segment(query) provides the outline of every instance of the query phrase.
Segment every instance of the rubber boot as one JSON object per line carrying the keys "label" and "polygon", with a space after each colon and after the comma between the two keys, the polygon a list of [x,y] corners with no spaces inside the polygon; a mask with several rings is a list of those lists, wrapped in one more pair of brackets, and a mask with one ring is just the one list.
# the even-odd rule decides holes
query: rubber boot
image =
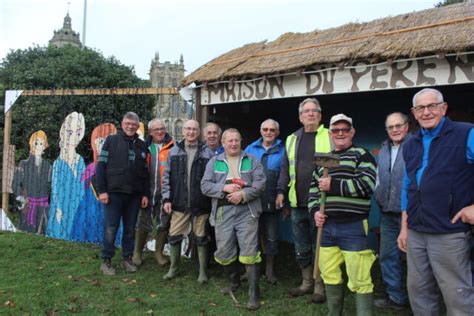
{"label": "rubber boot", "polygon": [[270,255],[267,255],[266,258],[266,268],[265,273],[267,281],[271,284],[275,284],[277,283],[277,279],[274,273],[274,256]]}
{"label": "rubber boot", "polygon": [[325,286],[327,301],[328,308],[329,312],[328,311],[328,316],[341,316],[343,311],[344,295],[344,286],[343,284],[339,284],[337,285],[327,285]]}
{"label": "rubber boot", "polygon": [[197,281],[201,284],[207,283],[208,281],[207,271],[208,259],[208,254],[207,247],[206,245],[202,245],[197,247],[199,264],[199,275]]}
{"label": "rubber boot", "polygon": [[238,263],[239,262],[235,261],[230,264],[231,265],[223,266],[225,272],[229,277],[230,282],[229,286],[220,289],[221,294],[227,294],[231,292],[234,292],[238,290],[240,286],[240,276]]}
{"label": "rubber boot", "polygon": [[259,279],[258,266],[254,264],[252,265],[246,265],[246,270],[248,278],[249,285],[249,289],[248,293],[249,295],[249,299],[247,303],[247,309],[252,310],[256,310],[260,308],[260,300],[259,302],[260,296]]}
{"label": "rubber boot", "polygon": [[296,288],[290,289],[289,293],[290,295],[291,296],[296,297],[308,294],[312,294],[313,292],[313,284],[312,269],[311,265],[310,265],[305,268],[301,268],[302,278],[302,282],[300,286]]}
{"label": "rubber boot", "polygon": [[155,242],[156,240],[155,247],[155,258],[159,266],[164,266],[170,263],[167,257],[163,254],[163,250],[165,245],[168,233],[166,230],[162,231],[163,230],[159,230],[156,235]]}
{"label": "rubber boot", "polygon": [[134,250],[132,258],[132,263],[136,266],[140,266],[143,262],[143,251],[147,238],[148,233],[145,231],[138,229],[137,229],[135,233],[135,241]]}
{"label": "rubber boot", "polygon": [[168,280],[173,278],[177,275],[180,261],[181,253],[181,242],[178,243],[173,245],[170,245],[170,258],[171,264],[168,273],[163,276],[163,280]]}
{"label": "rubber boot", "polygon": [[311,298],[311,302],[317,304],[321,304],[325,302],[326,300],[325,294],[324,291],[324,285],[322,280],[320,276],[318,278],[314,280],[314,289],[313,294]]}
{"label": "rubber boot", "polygon": [[355,294],[356,302],[356,315],[359,316],[371,316],[372,314],[373,294],[371,293],[361,294],[357,293]]}

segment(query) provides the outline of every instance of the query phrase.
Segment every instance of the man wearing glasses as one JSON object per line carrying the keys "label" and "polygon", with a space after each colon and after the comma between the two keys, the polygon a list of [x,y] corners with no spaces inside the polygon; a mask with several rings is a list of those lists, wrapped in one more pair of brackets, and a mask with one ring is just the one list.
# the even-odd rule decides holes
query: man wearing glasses
{"label": "man wearing glasses", "polygon": [[312,302],[317,303],[325,302],[324,293],[324,287],[321,280],[313,281],[312,271],[312,264],[315,236],[315,229],[308,211],[308,194],[310,186],[312,173],[314,169],[313,156],[315,152],[324,153],[330,152],[331,146],[328,131],[320,122],[322,118],[321,107],[318,100],[314,98],[307,98],[299,104],[299,119],[303,127],[287,137],[285,145],[286,151],[282,161],[280,176],[278,181],[276,207],[281,209],[284,205],[285,195],[287,195],[291,209],[291,218],[296,257],[297,262],[301,270],[302,282],[300,286],[289,291],[290,295],[294,297],[313,293]]}
{"label": "man wearing glasses", "polygon": [[[371,203],[371,196],[375,187],[376,173],[376,163],[369,151],[363,148],[354,146],[352,142],[355,132],[351,118],[343,114],[337,114],[330,119],[330,134],[335,147],[333,153],[339,156],[339,167],[329,168],[329,177],[323,177],[323,168],[316,169],[313,174],[309,196],[308,207],[317,227],[322,228],[322,235],[319,262],[320,271],[325,284],[329,315],[342,315],[344,295],[344,289],[341,266],[345,263],[348,280],[347,286],[355,295],[357,315],[372,315],[372,302],[373,284],[370,271],[375,258],[373,252],[368,246],[368,219]],[[319,212],[321,192],[326,192],[326,211],[324,215]]]}
{"label": "man wearing glasses", "polygon": [[261,201],[263,212],[259,220],[259,234],[264,243],[263,251],[266,255],[265,259],[266,263],[265,275],[269,283],[275,284],[277,279],[274,273],[274,258],[278,251],[278,219],[279,213],[276,207],[277,184],[281,166],[281,161],[284,154],[284,146],[278,137],[279,133],[279,123],[272,119],[266,119],[261,125],[260,131],[261,137],[250,145],[246,147],[245,152],[252,154],[257,157],[264,169],[266,179],[265,190],[261,197]]}
{"label": "man wearing glasses", "polygon": [[169,263],[168,259],[163,255],[163,250],[168,234],[170,217],[167,213],[161,211],[161,184],[168,154],[174,143],[173,139],[166,131],[165,123],[157,117],[148,123],[148,128],[149,136],[146,142],[149,150],[150,188],[150,202],[148,208],[140,210],[137,222],[134,253],[132,259],[134,264],[138,266],[142,264],[142,255],[148,234],[152,233],[156,225],[155,248],[155,258],[160,267]]}
{"label": "man wearing glasses", "polygon": [[405,114],[398,112],[387,115],[385,123],[388,139],[383,142],[378,157],[377,178],[374,196],[381,209],[381,221],[380,228],[381,232],[380,253],[380,263],[383,281],[386,286],[386,298],[374,300],[374,306],[381,308],[389,308],[397,310],[401,310],[405,309],[408,299],[407,295],[403,287],[403,266],[397,242],[397,238],[400,231],[400,215],[401,210],[400,199],[402,183],[405,166],[403,158],[403,150],[402,145],[406,141],[408,132],[408,118]]}
{"label": "man wearing glasses", "polygon": [[115,253],[115,239],[121,220],[123,224],[122,251],[123,260],[122,265],[128,272],[136,272],[137,268],[132,261],[136,221],[138,212],[140,207],[144,208],[148,207],[149,184],[148,171],[146,160],[148,151],[145,142],[139,139],[137,132],[139,125],[139,116],[133,112],[127,112],[121,123],[122,130],[116,134],[107,137],[102,147],[96,169],[96,180],[100,203],[104,203],[104,237],[101,254],[103,262],[100,268],[104,275],[115,275],[115,270],[112,265],[111,260]]}
{"label": "man wearing glasses", "polygon": [[472,124],[451,121],[445,116],[448,106],[439,90],[427,88],[415,94],[411,110],[422,129],[404,144],[405,173],[402,190],[402,223],[398,243],[401,250],[407,252],[407,262],[408,268],[407,285],[410,303],[414,315],[438,315],[440,310],[439,297],[440,289],[449,315],[474,315],[474,297],[469,253],[471,233],[469,224],[459,221],[453,222],[453,218],[457,212],[474,203],[474,132]]}
{"label": "man wearing glasses", "polygon": [[211,199],[203,195],[200,188],[200,184],[207,163],[213,154],[203,142],[199,141],[200,131],[199,123],[195,120],[187,120],[183,126],[183,132],[184,139],[176,144],[169,153],[163,176],[162,188],[163,204],[163,209],[167,214],[171,214],[171,220],[168,241],[170,245],[170,258],[171,264],[168,273],[162,277],[166,280],[171,279],[177,276],[181,254],[181,246],[183,238],[188,232],[190,222],[198,251],[199,269],[198,283],[202,284],[208,282],[207,271],[208,252],[207,245],[209,240],[206,229],[206,225],[211,208]]}

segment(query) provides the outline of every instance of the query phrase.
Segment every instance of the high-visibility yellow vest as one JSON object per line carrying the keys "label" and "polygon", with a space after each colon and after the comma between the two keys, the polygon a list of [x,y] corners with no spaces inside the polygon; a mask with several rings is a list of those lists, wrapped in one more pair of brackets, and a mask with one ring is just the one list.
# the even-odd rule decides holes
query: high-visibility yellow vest
{"label": "high-visibility yellow vest", "polygon": [[[297,208],[296,181],[296,169],[295,162],[296,150],[296,146],[297,136],[293,133],[287,137],[285,145],[289,162],[289,174],[290,180],[288,185],[289,189],[288,197],[290,204],[292,208]],[[331,145],[329,135],[329,131],[322,124],[317,130],[315,138],[315,152],[324,153],[329,153],[331,150]]]}

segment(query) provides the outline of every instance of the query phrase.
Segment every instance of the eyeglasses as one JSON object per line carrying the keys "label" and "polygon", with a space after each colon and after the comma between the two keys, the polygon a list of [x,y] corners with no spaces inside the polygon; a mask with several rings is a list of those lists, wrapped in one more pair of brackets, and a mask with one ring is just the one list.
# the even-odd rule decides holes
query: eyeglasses
{"label": "eyeglasses", "polygon": [[165,130],[164,126],[163,128],[157,128],[150,130],[153,132],[164,132]]}
{"label": "eyeglasses", "polygon": [[330,129],[330,132],[333,134],[338,134],[342,132],[343,134],[347,134],[353,129],[351,128],[333,128],[335,129]]}
{"label": "eyeglasses", "polygon": [[184,130],[191,131],[192,132],[196,132],[200,130],[197,128],[188,127],[184,127]]}
{"label": "eyeglasses", "polygon": [[401,124],[391,125],[386,127],[386,130],[389,131],[399,130],[408,123],[406,122],[405,122]]}
{"label": "eyeglasses", "polygon": [[412,107],[412,111],[416,113],[423,113],[425,109],[427,109],[431,112],[437,110],[438,106],[444,103],[445,102],[440,102],[436,103],[432,103],[427,105],[420,105],[414,106]]}
{"label": "eyeglasses", "polygon": [[261,130],[264,132],[268,132],[275,133],[276,131],[276,129],[274,128],[262,128]]}
{"label": "eyeglasses", "polygon": [[319,109],[306,109],[301,112],[305,114],[314,113],[319,113],[322,111]]}

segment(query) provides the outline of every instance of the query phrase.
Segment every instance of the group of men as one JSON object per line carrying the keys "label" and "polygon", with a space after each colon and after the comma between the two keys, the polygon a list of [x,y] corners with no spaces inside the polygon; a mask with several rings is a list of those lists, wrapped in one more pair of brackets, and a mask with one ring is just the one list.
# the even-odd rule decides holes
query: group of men
{"label": "group of men", "polygon": [[[116,274],[111,262],[115,250],[114,241],[121,218],[124,228],[122,244],[123,266],[128,272],[135,272],[142,261],[142,252],[149,233],[156,232],[156,261],[163,266],[169,263],[162,251],[166,240],[170,246],[170,267],[163,279],[172,279],[178,275],[182,241],[191,229],[199,263],[198,283],[208,282],[207,268],[210,237],[208,223],[215,229],[216,250],[213,257],[226,271],[231,283],[220,292],[233,294],[241,285],[239,262],[244,265],[249,286],[248,310],[260,308],[259,265],[265,253],[265,276],[272,285],[277,282],[274,265],[278,249],[278,219],[280,212],[291,218],[296,260],[301,271],[301,284],[288,292],[292,296],[312,294],[311,300],[316,303],[327,302],[330,315],[343,315],[344,285],[341,268],[344,263],[348,279],[347,286],[355,295],[357,315],[372,315],[372,304],[382,308],[405,309],[409,300],[414,315],[437,315],[440,309],[439,296],[440,290],[449,315],[474,315],[474,297],[469,253],[470,247],[470,224],[474,224],[474,130],[472,124],[452,122],[446,116],[447,104],[438,90],[424,88],[414,96],[411,111],[422,129],[410,136],[408,132],[408,116],[399,112],[388,115],[385,124],[388,136],[380,151],[377,164],[370,152],[353,144],[355,129],[353,119],[343,114],[333,115],[328,128],[321,125],[322,109],[317,99],[309,98],[300,103],[298,111],[301,128],[288,136],[285,143],[279,139],[279,123],[270,118],[261,123],[259,139],[242,149],[240,132],[232,127],[222,132],[216,123],[208,123],[204,129],[204,142],[200,141],[201,131],[198,121],[190,120],[183,125],[183,141],[176,142],[167,134],[164,123],[157,118],[148,123],[149,137],[146,143],[137,138],[138,116],[130,111],[122,120],[122,131],[105,141],[97,168],[97,181],[100,201],[105,204],[105,230],[101,270],[106,275]],[[373,194],[382,211],[380,261],[387,297],[373,302],[371,269],[376,257],[368,245],[368,218]],[[314,165],[314,153],[337,157],[337,166],[329,168],[327,176],[323,167]],[[400,250],[407,253],[407,295],[404,285],[404,268]],[[315,245],[315,229],[321,229],[321,244]],[[320,250],[318,263],[313,260],[316,246]],[[318,265],[320,273],[313,274],[313,265]]]}

